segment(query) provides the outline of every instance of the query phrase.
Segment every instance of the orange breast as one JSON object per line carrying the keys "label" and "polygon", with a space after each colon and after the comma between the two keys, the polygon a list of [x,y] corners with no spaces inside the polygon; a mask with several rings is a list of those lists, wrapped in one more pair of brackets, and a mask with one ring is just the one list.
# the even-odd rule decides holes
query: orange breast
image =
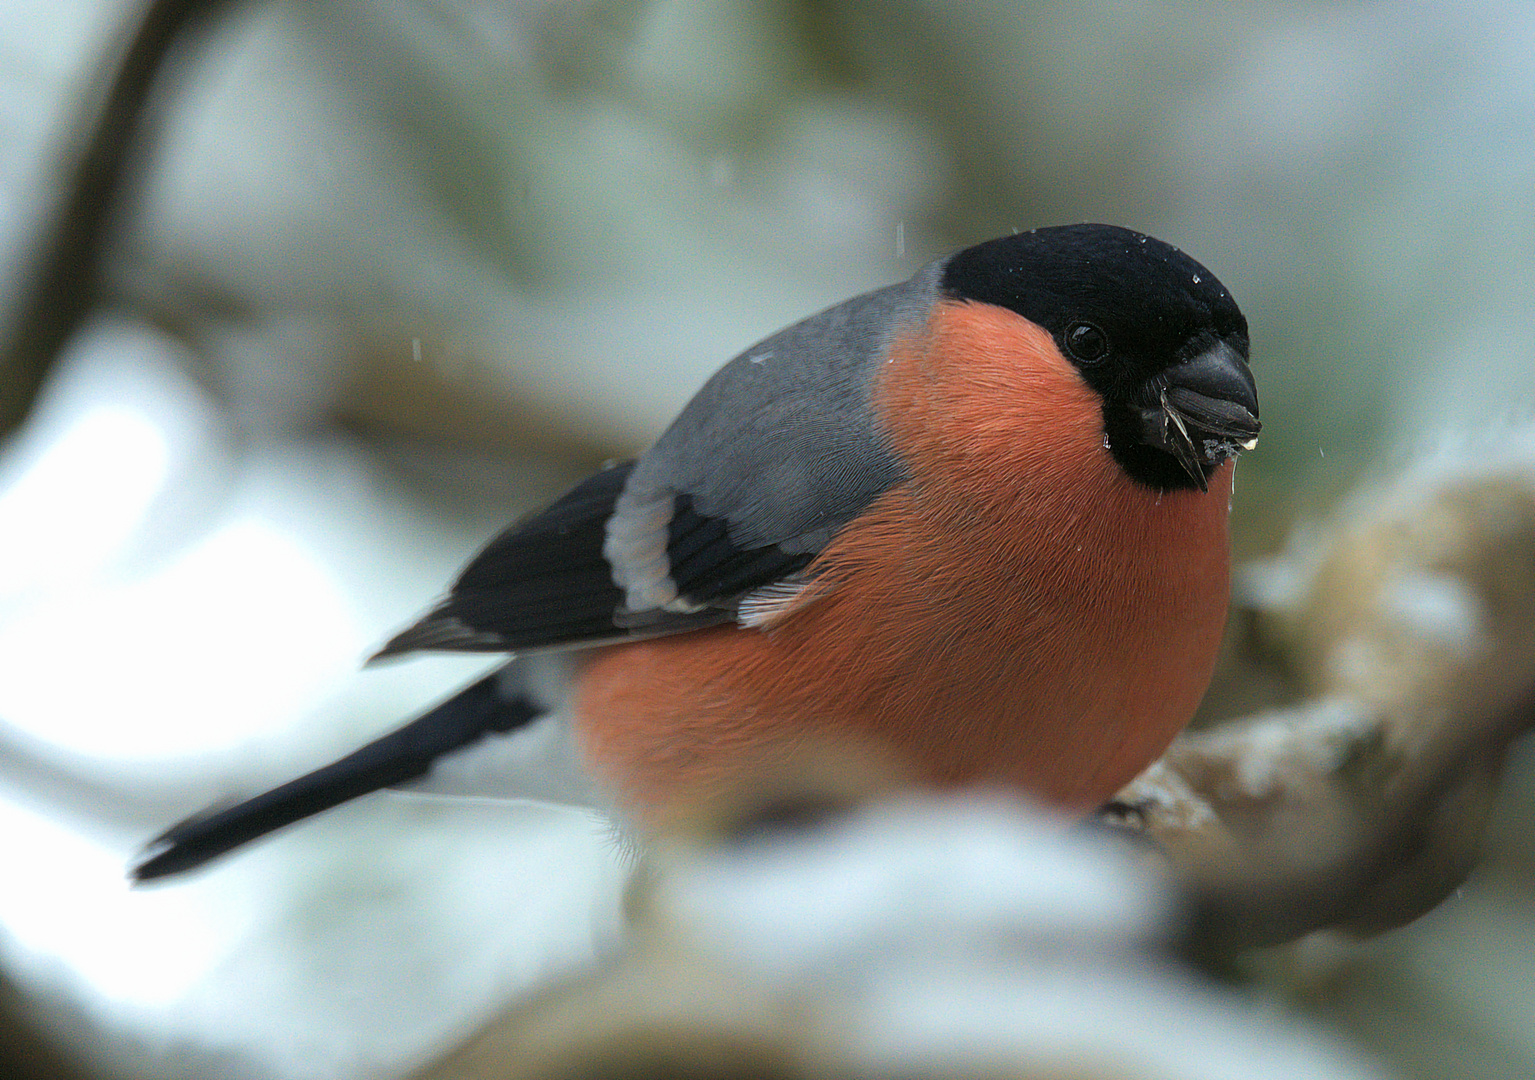
{"label": "orange breast", "polygon": [[1209,492],[1154,493],[1131,483],[1103,445],[1100,402],[1042,330],[1015,314],[989,305],[942,304],[922,333],[897,344],[880,385],[876,402],[889,437],[913,475],[847,527],[815,561],[819,596],[766,631],[727,627],[598,651],[586,662],[573,710],[584,752],[620,802],[641,819],[713,792],[740,772],[788,759],[806,739],[868,739],[898,753],[920,777],[940,786],[982,781],[1016,785],[1067,808],[1086,809],[1102,801],[1158,756],[1193,713],[1210,677],[1227,610],[1229,463],[1213,476]]}

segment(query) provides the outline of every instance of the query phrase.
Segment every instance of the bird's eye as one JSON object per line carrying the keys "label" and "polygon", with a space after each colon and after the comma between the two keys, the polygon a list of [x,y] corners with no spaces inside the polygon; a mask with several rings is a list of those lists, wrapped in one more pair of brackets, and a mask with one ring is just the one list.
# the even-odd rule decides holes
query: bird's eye
{"label": "bird's eye", "polygon": [[1068,327],[1064,336],[1066,348],[1074,359],[1083,364],[1094,364],[1105,358],[1110,350],[1106,334],[1095,325],[1084,322],[1077,322]]}

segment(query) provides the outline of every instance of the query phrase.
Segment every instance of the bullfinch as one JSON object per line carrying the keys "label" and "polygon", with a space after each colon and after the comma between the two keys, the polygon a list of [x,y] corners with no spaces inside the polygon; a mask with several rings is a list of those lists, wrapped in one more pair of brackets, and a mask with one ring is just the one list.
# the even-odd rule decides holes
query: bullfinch
{"label": "bullfinch", "polygon": [[176,825],[151,843],[132,873],[140,881],[186,871],[261,835],[375,789],[397,787],[602,805],[639,833],[750,770],[775,766],[812,741],[861,741],[894,755],[919,782],[941,787],[980,782],[1010,786],[1073,812],[1094,808],[1155,759],[1190,718],[1210,678],[1228,607],[1228,517],[1235,458],[1260,431],[1245,317],[1216,276],[1175,247],[1125,228],[1083,223],[1001,237],[927,264],[909,280],[856,297],[776,333],[725,364],[638,460],[606,468],[494,539],[463,571],[444,601],[382,648],[380,658],[424,650],[510,652],[510,662],[394,732],[327,766],[248,801]]}

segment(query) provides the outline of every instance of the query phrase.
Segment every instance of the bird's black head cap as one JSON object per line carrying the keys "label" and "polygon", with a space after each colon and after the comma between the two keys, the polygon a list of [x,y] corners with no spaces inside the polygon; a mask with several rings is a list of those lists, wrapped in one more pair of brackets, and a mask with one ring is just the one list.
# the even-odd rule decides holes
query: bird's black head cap
{"label": "bird's black head cap", "polygon": [[[1158,490],[1203,488],[1209,472],[1257,434],[1257,401],[1248,370],[1248,324],[1229,292],[1209,270],[1175,247],[1127,228],[1098,224],[1080,224],[1038,229],[986,242],[957,253],[945,265],[940,289],[949,298],[993,304],[1015,311],[1044,328],[1102,398],[1108,446],[1131,479]],[[1178,372],[1197,368],[1205,373],[1189,377],[1199,400],[1191,410],[1178,407]],[[1209,409],[1246,414],[1234,428],[1220,420],[1204,421]],[[1176,440],[1155,430],[1158,423],[1175,423],[1183,436]],[[1222,371],[1212,383],[1208,358],[1218,351]]]}

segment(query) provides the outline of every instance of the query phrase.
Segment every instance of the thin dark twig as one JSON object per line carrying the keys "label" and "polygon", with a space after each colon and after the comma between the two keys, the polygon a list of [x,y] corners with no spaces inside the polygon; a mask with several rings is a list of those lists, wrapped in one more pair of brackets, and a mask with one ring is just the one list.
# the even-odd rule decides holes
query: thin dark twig
{"label": "thin dark twig", "polygon": [[102,70],[110,72],[98,92],[84,95],[75,131],[60,154],[60,196],[22,261],[21,281],[0,353],[0,438],[12,432],[25,418],[53,362],[96,300],[102,260],[114,211],[120,202],[152,92],[171,46],[190,27],[220,7],[224,0],[150,0],[129,29],[113,37],[112,49],[122,49],[116,58],[103,57]]}

